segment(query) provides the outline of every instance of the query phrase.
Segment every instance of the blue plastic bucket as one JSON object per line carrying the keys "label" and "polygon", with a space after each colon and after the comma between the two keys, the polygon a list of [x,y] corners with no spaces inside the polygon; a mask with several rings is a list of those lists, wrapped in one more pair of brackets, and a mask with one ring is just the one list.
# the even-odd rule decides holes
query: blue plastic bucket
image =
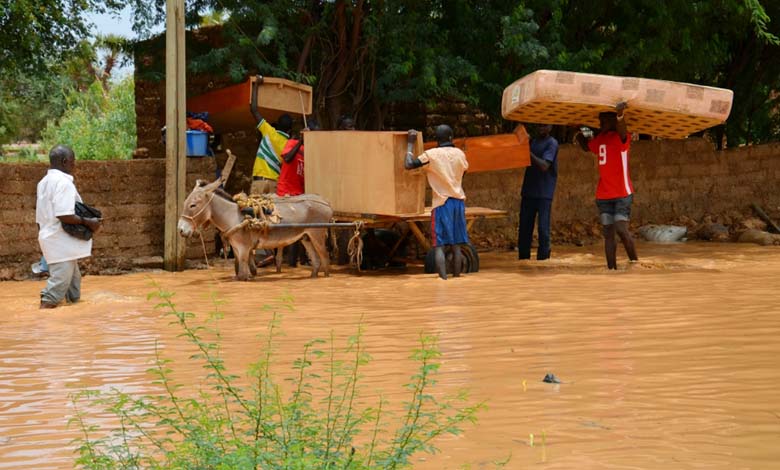
{"label": "blue plastic bucket", "polygon": [[186,133],[186,148],[187,156],[198,157],[209,156],[208,147],[208,133],[194,130],[188,130]]}

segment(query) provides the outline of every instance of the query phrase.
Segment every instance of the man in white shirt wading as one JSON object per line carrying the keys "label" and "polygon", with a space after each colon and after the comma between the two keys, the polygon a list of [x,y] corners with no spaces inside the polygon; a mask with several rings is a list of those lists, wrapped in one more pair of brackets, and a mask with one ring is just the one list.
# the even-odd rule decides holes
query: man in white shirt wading
{"label": "man in white shirt wading", "polygon": [[63,229],[62,224],[84,225],[94,232],[100,228],[102,220],[95,218],[84,218],[75,214],[75,204],[82,201],[75,187],[72,174],[75,168],[75,154],[69,147],[57,145],[50,152],[50,167],[46,175],[37,185],[36,221],[39,228],[38,240],[43,254],[49,265],[49,277],[46,287],[42,290],[40,308],[54,308],[64,299],[72,303],[80,299],[81,276],[77,260],[91,256],[92,241],[79,239],[70,235]]}

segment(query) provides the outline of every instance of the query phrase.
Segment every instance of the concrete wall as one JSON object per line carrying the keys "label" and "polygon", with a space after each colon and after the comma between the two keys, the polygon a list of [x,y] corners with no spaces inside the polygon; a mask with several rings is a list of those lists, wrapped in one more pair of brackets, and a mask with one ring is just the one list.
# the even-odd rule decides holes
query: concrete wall
{"label": "concrete wall", "polygon": [[[776,218],[780,215],[780,144],[770,144],[716,151],[712,144],[702,139],[692,138],[687,140],[649,141],[633,142],[630,154],[630,167],[635,193],[631,226],[633,230],[647,223],[686,225],[692,233],[704,221],[708,219],[735,228],[743,220],[753,216],[750,204],[755,202]],[[572,145],[561,145],[559,155],[559,175],[552,216],[553,238],[554,243],[589,243],[601,238],[594,200],[598,174],[596,158]],[[509,220],[478,222],[475,238],[481,245],[498,246],[512,246],[516,243],[520,192],[524,170],[512,170],[500,172],[467,174],[464,183],[469,205],[509,210]]]}
{"label": "concrete wall", "polygon": [[[87,271],[108,272],[129,269],[137,265],[150,266],[161,260],[149,260],[148,257],[160,257],[163,253],[165,175],[165,162],[161,159],[122,161],[78,161],[75,175],[75,183],[84,201],[100,209],[104,215],[104,227],[94,238],[93,256],[85,265]],[[1,164],[0,170],[0,279],[23,278],[29,275],[31,263],[40,258],[35,219],[36,186],[49,167],[45,164]],[[197,178],[213,180],[215,173],[214,159],[188,159],[188,187],[193,187]],[[204,258],[200,239],[189,241],[187,253],[189,258]],[[206,247],[213,253],[213,232],[207,232]]]}

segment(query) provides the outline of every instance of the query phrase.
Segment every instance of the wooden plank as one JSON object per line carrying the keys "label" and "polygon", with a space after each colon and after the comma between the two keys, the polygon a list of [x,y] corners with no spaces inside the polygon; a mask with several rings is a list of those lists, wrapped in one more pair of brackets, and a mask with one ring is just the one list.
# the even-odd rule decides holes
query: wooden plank
{"label": "wooden plank", "polygon": [[400,217],[365,213],[354,213],[334,211],[334,219],[342,221],[353,221],[360,220],[373,222],[390,223],[396,223],[403,220]]}
{"label": "wooden plank", "polygon": [[[257,125],[250,111],[249,106],[253,77],[241,83],[219,89],[187,99],[187,110],[193,112],[209,112],[209,122],[214,128],[216,132],[227,132],[252,129]],[[275,122],[282,114],[287,113],[293,115],[312,114],[312,88],[307,85],[284,79],[272,77],[264,77],[263,82],[258,91],[258,106],[260,114],[271,123]]]}
{"label": "wooden plank", "polygon": [[[414,214],[400,214],[396,216],[387,216],[375,214],[339,212],[334,212],[334,219],[339,220],[351,221],[358,220],[370,221],[372,223],[392,224],[402,221],[410,222],[411,221],[426,221],[430,220],[431,214],[431,208],[427,207],[422,213]],[[481,218],[504,218],[508,216],[508,211],[487,208],[475,206],[471,207],[466,206],[466,219]]]}
{"label": "wooden plank", "polygon": [[387,255],[390,260],[394,258],[397,251],[401,245],[407,238],[412,232],[408,227],[401,233],[399,238]]}
{"label": "wooden plank", "polygon": [[502,116],[514,121],[576,126],[581,125],[599,127],[598,113],[605,111],[613,111],[617,102],[626,101],[629,106],[625,113],[625,121],[630,132],[647,134],[668,138],[683,138],[691,134],[724,123],[730,113],[733,99],[732,90],[669,81],[547,70],[539,70],[514,82],[504,90],[502,101]]}
{"label": "wooden plank", "polygon": [[427,253],[432,247],[430,242],[422,230],[417,224],[421,222],[413,221],[408,224],[409,228],[414,235],[418,242],[423,248]]}
{"label": "wooden plank", "polygon": [[[507,216],[507,211],[491,209],[477,206],[471,207],[466,206],[466,218],[469,219],[476,217],[485,218],[502,218]],[[431,214],[431,207],[426,207],[423,213],[417,214],[402,214],[398,217],[406,221],[423,221],[430,220]]]}
{"label": "wooden plank", "polygon": [[168,0],[166,7],[166,175],[165,202],[164,261],[164,268],[169,271],[179,271],[184,269],[186,242],[179,235],[177,225],[185,196],[186,166],[185,71],[184,0]]}
{"label": "wooden plank", "polygon": [[[306,168],[306,189],[308,193],[318,194],[328,200],[336,212],[348,213],[388,215],[422,213],[424,209],[425,176],[421,171],[411,172],[403,169],[403,159],[406,152],[407,132],[329,131],[317,131],[304,133]],[[422,139],[418,136],[415,152],[422,153]]]}

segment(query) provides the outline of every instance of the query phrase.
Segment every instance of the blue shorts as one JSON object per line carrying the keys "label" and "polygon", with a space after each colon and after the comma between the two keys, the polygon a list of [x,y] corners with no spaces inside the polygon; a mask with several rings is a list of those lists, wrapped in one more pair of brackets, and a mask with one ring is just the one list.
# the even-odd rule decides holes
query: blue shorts
{"label": "blue shorts", "polygon": [[463,200],[452,198],[448,198],[444,205],[434,208],[432,212],[431,221],[431,229],[432,243],[434,247],[439,246],[461,244],[465,244],[469,243],[465,213],[465,205]]}
{"label": "blue shorts", "polygon": [[597,199],[596,204],[600,213],[600,220],[603,225],[611,225],[618,221],[630,221],[631,209],[633,198],[633,194],[622,198],[610,199]]}

